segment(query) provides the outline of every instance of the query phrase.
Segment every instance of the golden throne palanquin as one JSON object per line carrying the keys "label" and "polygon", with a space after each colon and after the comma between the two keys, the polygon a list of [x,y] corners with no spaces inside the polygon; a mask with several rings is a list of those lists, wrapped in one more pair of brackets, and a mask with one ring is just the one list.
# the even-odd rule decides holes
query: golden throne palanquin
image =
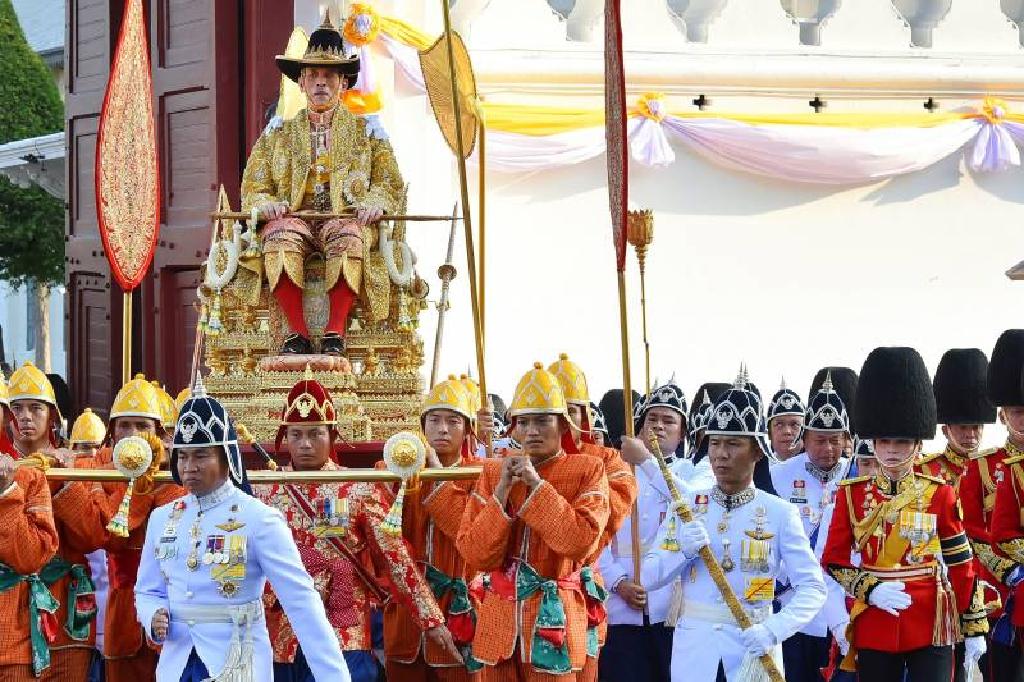
{"label": "golden throne palanquin", "polygon": [[[261,442],[273,442],[287,392],[305,373],[307,363],[313,375],[330,391],[337,407],[341,437],[347,441],[381,441],[400,430],[418,428],[418,413],[424,389],[420,369],[424,361],[423,343],[418,333],[419,314],[426,304],[427,286],[417,275],[408,286],[400,287],[388,277],[389,295],[386,319],[375,321],[368,315],[361,297],[355,306],[347,333],[347,359],[328,356],[278,356],[278,352],[288,331],[285,316],[268,290],[258,253],[248,252],[240,257],[236,273],[216,296],[204,283],[199,296],[205,308],[217,306],[215,330],[206,332],[204,348],[205,381],[208,392],[223,401],[229,412]],[[329,310],[324,279],[324,260],[316,253],[305,262],[304,312],[315,347],[321,338]],[[395,224],[391,238],[395,265],[404,269],[402,246],[405,236],[405,225]],[[365,267],[385,267],[378,249]],[[223,272],[225,256],[222,249],[213,255],[218,270]]]}

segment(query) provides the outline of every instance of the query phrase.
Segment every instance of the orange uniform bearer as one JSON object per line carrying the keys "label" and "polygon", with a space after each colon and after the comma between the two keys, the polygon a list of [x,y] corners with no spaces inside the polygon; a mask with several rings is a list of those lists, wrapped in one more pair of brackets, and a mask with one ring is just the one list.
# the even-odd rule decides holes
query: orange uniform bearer
{"label": "orange uniform bearer", "polygon": [[484,665],[482,680],[576,680],[586,661],[588,618],[581,573],[600,542],[609,514],[608,487],[603,464],[594,456],[566,453],[563,443],[570,430],[565,399],[557,380],[538,363],[520,380],[508,412],[513,436],[523,447],[523,454],[485,461],[463,517],[458,538],[458,548],[471,568],[484,571],[483,592],[472,649],[473,656]]}
{"label": "orange uniform bearer", "polygon": [[[57,552],[39,572],[40,583],[46,586],[58,606],[52,617],[52,626],[45,633],[52,664],[38,674],[40,679],[67,682],[84,682],[87,678],[96,636],[95,620],[97,611],[95,591],[85,555],[102,546],[107,538],[106,525],[113,513],[101,485],[89,482],[49,482],[53,517],[59,540]],[[57,430],[61,420],[53,388],[45,374],[28,362],[11,375],[9,397],[12,411],[15,454],[19,459],[40,453],[53,465],[86,468],[95,467],[92,457],[77,457],[64,447]]]}
{"label": "orange uniform bearer", "polygon": [[583,371],[563,353],[548,369],[557,379],[565,397],[571,425],[572,446],[565,449],[597,457],[604,465],[609,492],[609,518],[595,552],[587,559],[587,565],[581,573],[588,609],[587,660],[578,677],[581,682],[596,682],[598,675],[598,656],[606,640],[608,628],[607,612],[605,606],[607,595],[605,582],[598,569],[597,562],[601,552],[608,546],[630,512],[637,497],[637,482],[630,468],[616,449],[596,445],[594,437],[588,385]]}
{"label": "orange uniform bearer", "polygon": [[[184,489],[174,484],[161,484],[154,487],[136,487],[131,500],[126,524],[128,536],[110,534],[104,548],[107,552],[109,589],[105,614],[104,651],[106,682],[152,682],[156,680],[157,651],[149,646],[137,618],[134,591],[149,519],[154,510],[185,495]],[[157,389],[140,374],[122,387],[111,408],[107,444],[112,446],[122,439],[145,432],[164,438],[165,406]],[[124,482],[104,485],[111,509],[117,509],[128,487]],[[97,459],[102,466],[110,465],[112,449],[108,447],[99,452]]]}
{"label": "orange uniform bearer", "polygon": [[[463,656],[461,663],[443,649],[423,636],[422,630],[405,605],[391,601],[384,611],[384,635],[387,679],[391,682],[455,682],[478,679],[475,670],[479,667],[469,656],[476,618],[468,587],[471,576],[456,546],[456,539],[473,481],[421,482],[417,489],[407,491],[403,509],[403,534],[412,555],[445,615],[447,626]],[[421,427],[428,443],[427,467],[438,468],[473,465],[476,443],[473,433],[474,398],[462,382],[452,376],[434,387],[425,399],[420,416]]]}

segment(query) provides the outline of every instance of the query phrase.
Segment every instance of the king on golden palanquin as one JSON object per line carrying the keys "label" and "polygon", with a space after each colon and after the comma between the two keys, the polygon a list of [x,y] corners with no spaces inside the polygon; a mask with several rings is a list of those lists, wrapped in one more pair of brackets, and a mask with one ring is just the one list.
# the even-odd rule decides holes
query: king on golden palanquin
{"label": "king on golden palanquin", "polygon": [[[405,187],[392,149],[381,127],[366,117],[356,117],[341,103],[345,91],[354,83],[359,70],[359,57],[346,55],[340,32],[326,19],[310,37],[306,53],[300,60],[279,56],[276,63],[285,75],[298,83],[306,95],[308,107],[286,122],[275,117],[253,147],[244,173],[241,187],[243,208],[248,211],[255,209],[268,221],[262,232],[265,271],[269,288],[287,318],[291,332],[281,352],[303,354],[314,352],[302,308],[305,259],[313,253],[322,253],[326,263],[326,283],[331,308],[320,350],[327,354],[344,354],[348,316],[359,297],[373,320],[381,320],[388,314],[388,275],[385,268],[365,267],[377,247],[376,232],[368,226],[387,213],[394,213],[402,206]],[[337,213],[352,211],[352,217],[308,221],[292,214],[301,210]]]}

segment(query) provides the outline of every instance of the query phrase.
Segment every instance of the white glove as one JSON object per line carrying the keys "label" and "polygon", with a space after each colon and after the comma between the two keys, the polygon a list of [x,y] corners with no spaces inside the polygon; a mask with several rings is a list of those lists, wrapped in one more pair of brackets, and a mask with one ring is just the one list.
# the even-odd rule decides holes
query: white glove
{"label": "white glove", "polygon": [[868,603],[894,616],[911,605],[911,598],[905,591],[905,583],[898,581],[880,583],[872,590],[868,598]]}
{"label": "white glove", "polygon": [[739,635],[741,642],[749,653],[756,658],[767,654],[777,643],[775,637],[769,629],[762,624],[756,624],[744,630],[740,630]]}
{"label": "white glove", "polygon": [[843,622],[830,628],[830,631],[842,655],[846,656],[849,651],[850,645],[846,637],[846,630],[849,624],[848,622]]}
{"label": "white glove", "polygon": [[692,522],[682,524],[680,531],[680,547],[685,557],[689,558],[693,558],[697,556],[701,548],[710,544],[709,536],[705,527],[700,521],[690,521]]}
{"label": "white glove", "polygon": [[970,679],[974,667],[987,650],[986,638],[982,636],[973,636],[965,638],[965,658],[964,665],[966,673],[966,679]]}

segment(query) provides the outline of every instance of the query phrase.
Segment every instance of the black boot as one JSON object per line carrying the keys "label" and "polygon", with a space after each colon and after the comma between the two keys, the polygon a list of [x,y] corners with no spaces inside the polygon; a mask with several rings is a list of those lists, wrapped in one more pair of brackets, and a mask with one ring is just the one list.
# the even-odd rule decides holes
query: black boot
{"label": "black boot", "polygon": [[321,342],[321,354],[340,356],[344,354],[346,348],[344,337],[335,332],[329,332],[324,335]]}
{"label": "black boot", "polygon": [[313,354],[313,347],[311,341],[307,338],[299,334],[291,334],[286,338],[281,351],[281,355],[290,355]]}

